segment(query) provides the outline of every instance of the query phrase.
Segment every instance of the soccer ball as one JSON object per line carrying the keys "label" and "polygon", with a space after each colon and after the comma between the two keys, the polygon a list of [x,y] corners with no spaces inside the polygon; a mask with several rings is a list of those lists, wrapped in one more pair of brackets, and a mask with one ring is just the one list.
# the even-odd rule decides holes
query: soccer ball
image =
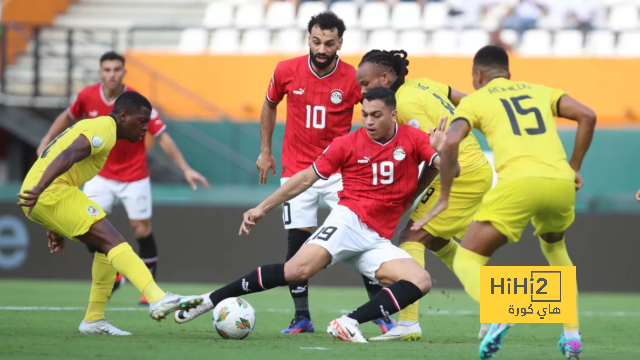
{"label": "soccer ball", "polygon": [[245,300],[239,297],[234,298],[228,298],[220,302],[213,310],[213,327],[220,336],[225,339],[235,339],[239,340],[244,339],[249,336],[255,326],[255,312],[252,306]]}

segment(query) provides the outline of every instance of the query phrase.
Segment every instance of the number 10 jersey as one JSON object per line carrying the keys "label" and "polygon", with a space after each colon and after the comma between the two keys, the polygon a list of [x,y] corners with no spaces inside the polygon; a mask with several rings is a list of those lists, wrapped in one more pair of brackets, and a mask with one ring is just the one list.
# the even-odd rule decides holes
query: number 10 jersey
{"label": "number 10 jersey", "polygon": [[354,106],[362,100],[359,86],[356,81],[355,70],[352,66],[337,59],[335,69],[324,76],[319,76],[312,68],[309,54],[280,62],[276,67],[267,92],[267,100],[273,103],[279,103],[287,94],[287,112],[282,154],[282,177],[287,178],[292,176],[296,173],[309,167],[329,144],[337,137],[347,134],[351,131]]}

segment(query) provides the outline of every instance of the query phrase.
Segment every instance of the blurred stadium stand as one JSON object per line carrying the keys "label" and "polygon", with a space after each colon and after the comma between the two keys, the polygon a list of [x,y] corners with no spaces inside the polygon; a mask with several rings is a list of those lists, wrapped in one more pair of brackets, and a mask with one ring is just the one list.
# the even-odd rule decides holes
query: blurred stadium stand
{"label": "blurred stadium stand", "polygon": [[[1,49],[0,106],[0,139],[7,139],[5,148],[0,147],[0,182],[19,179],[8,174],[7,169],[26,168],[33,159],[32,148],[55,117],[83,87],[99,81],[96,70],[99,56],[110,49],[126,53],[129,75],[125,80],[149,97],[167,120],[182,120],[168,122],[169,130],[190,163],[216,186],[257,186],[255,159],[259,151],[258,113],[269,74],[240,85],[252,88],[241,91],[226,88],[227,78],[190,70],[191,65],[198,64],[198,69],[238,62],[240,58],[251,58],[272,71],[272,63],[283,57],[307,53],[306,25],[312,15],[327,9],[334,11],[345,21],[347,28],[341,55],[356,58],[369,49],[406,49],[412,59],[468,59],[485,44],[499,44],[510,49],[517,59],[548,60],[618,59],[622,62],[640,59],[640,0],[537,0],[546,5],[545,11],[518,8],[513,0],[381,1],[276,1],[250,0],[12,0],[3,2]],[[631,165],[634,154],[640,151],[636,130],[629,130],[639,119],[637,114],[620,106],[614,111],[625,112],[621,130],[599,130],[583,167],[587,185],[580,194],[581,210],[623,211],[634,209],[632,195],[638,187],[634,182],[640,174]],[[149,152],[153,182],[179,182],[179,174],[161,151],[154,148]],[[230,112],[226,97],[209,97],[211,87],[218,90],[213,95],[233,91],[235,97],[254,98],[256,104],[239,104],[240,111]],[[279,124],[274,135],[274,155],[279,164],[283,124]],[[572,150],[574,131],[560,132],[568,152]],[[44,9],[40,18],[15,6],[21,5]],[[8,166],[6,156],[9,150],[22,153]],[[164,56],[164,65],[144,60],[159,54]],[[442,63],[411,60],[414,67]],[[453,62],[467,77],[466,62]],[[201,82],[214,79],[205,84],[192,86],[194,75]],[[270,178],[269,187],[277,186],[278,180]],[[410,77],[420,72],[412,69]]]}

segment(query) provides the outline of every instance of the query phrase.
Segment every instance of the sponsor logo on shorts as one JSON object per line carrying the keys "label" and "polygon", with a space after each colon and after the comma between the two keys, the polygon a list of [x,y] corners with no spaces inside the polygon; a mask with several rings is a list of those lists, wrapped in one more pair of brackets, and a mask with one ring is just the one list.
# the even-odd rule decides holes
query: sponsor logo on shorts
{"label": "sponsor logo on shorts", "polygon": [[393,154],[393,158],[398,161],[399,161],[403,160],[406,156],[406,154],[402,146],[399,146],[395,148]]}
{"label": "sponsor logo on shorts", "polygon": [[92,206],[87,206],[87,212],[89,216],[96,217],[99,215],[99,211],[96,207]]}

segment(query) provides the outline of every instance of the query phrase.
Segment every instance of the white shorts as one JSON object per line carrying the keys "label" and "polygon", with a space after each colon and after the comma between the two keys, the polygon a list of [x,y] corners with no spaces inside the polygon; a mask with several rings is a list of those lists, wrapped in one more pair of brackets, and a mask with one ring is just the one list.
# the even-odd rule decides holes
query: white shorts
{"label": "white shorts", "polygon": [[119,199],[123,204],[130,220],[146,220],[151,218],[152,214],[152,207],[151,186],[149,177],[138,181],[130,182],[121,182],[109,179],[100,176],[96,176],[84,184],[83,191],[88,197],[99,205],[106,213],[110,213],[115,202]]}
{"label": "white shorts", "polygon": [[[308,189],[296,197],[283,204],[283,220],[285,229],[292,229],[317,227],[317,215],[319,203],[319,197],[322,196],[325,202],[333,209],[337,204],[339,200],[337,192],[343,190],[342,181],[342,174],[335,174],[330,176],[328,180],[318,180]],[[290,178],[281,178],[281,186],[285,184]]]}
{"label": "white shorts", "polygon": [[324,248],[332,255],[332,261],[329,266],[341,261],[361,274],[376,282],[375,274],[382,264],[388,261],[407,258],[412,258],[406,251],[396,246],[389,240],[382,237],[376,232],[368,228],[353,211],[343,205],[336,205],[322,226],[309,238],[305,244],[315,244]]}

